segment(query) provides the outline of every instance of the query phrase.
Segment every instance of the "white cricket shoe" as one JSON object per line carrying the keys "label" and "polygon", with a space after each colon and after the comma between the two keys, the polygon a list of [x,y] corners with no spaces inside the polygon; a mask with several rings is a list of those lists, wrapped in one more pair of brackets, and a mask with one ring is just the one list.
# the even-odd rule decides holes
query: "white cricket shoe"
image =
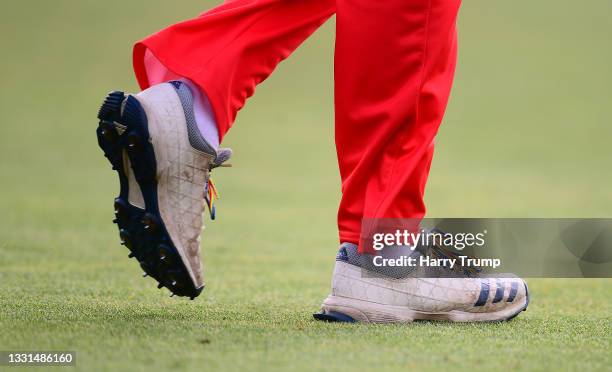
{"label": "white cricket shoe", "polygon": [[121,92],[113,92],[108,95],[99,112],[100,123],[97,132],[99,145],[119,175],[120,183],[120,194],[115,200],[115,213],[122,243],[130,249],[130,257],[136,257],[145,273],[159,281],[159,288],[166,287],[174,294],[194,298],[200,294],[204,285],[203,272],[200,257],[200,237],[203,226],[203,214],[207,203],[214,220],[214,206],[212,202],[216,193],[210,181],[210,171],[228,159],[231,154],[229,149],[215,151],[201,135],[196,124],[193,111],[193,96],[188,86],[177,81],[154,86],[135,95],[126,95]]}
{"label": "white cricket shoe", "polygon": [[357,252],[357,245],[343,243],[337,256],[333,276],[331,293],[323,302],[321,312],[313,315],[317,320],[351,322],[396,323],[411,322],[415,320],[434,320],[458,322],[470,322],[510,320],[526,309],[529,302],[529,296],[526,283],[521,278],[483,278],[469,277],[425,278],[417,277],[393,278],[363,269],[361,256]]}

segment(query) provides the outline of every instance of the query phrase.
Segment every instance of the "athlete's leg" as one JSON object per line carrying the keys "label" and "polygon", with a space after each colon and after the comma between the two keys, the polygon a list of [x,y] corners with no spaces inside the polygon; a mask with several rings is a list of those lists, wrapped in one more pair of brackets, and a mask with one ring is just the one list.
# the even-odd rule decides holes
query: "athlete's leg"
{"label": "athlete's leg", "polygon": [[[460,0],[390,0],[383,3],[369,0],[337,0],[336,94],[337,148],[343,183],[343,194],[339,214],[340,237],[343,242],[336,258],[331,293],[323,302],[322,309],[314,318],[331,321],[408,322],[419,319],[457,321],[486,321],[511,319],[527,308],[529,298],[526,284],[518,278],[490,278],[470,277],[469,270],[442,269],[435,278],[428,278],[420,268],[392,271],[392,267],[378,266],[366,255],[360,254],[357,244],[360,240],[361,218],[421,218],[425,212],[423,194],[433,153],[433,141],[444,113],[454,73],[456,54],[455,20]],[[417,260],[427,254],[427,246],[417,250],[407,249],[404,253]],[[370,253],[368,247],[361,247],[361,253]]]}
{"label": "athlete's leg", "polygon": [[[335,12],[335,0],[233,0],[225,3],[193,19],[169,27],[137,43],[134,49],[134,67],[140,87],[145,89],[152,85],[178,77],[186,77],[195,83],[208,96],[217,122],[220,140],[233,124],[237,113],[254,92],[255,86],[267,78],[279,63],[286,58],[309,36]],[[158,61],[164,67],[159,68]]]}
{"label": "athlete's leg", "polygon": [[336,87],[336,143],[343,185],[343,193],[338,218],[341,242],[359,243],[362,218],[421,218],[425,212],[423,193],[433,153],[433,142],[445,110],[453,78],[456,58],[456,36],[455,21],[461,0],[443,0],[387,1],[385,5],[367,0],[337,0]]}
{"label": "athlete's leg", "polygon": [[[212,202],[216,193],[210,179],[210,172],[229,158],[230,151],[217,149],[220,139],[230,127],[238,111],[253,93],[255,86],[269,76],[278,63],[285,58],[335,11],[335,0],[235,0],[224,4],[194,19],[170,27],[138,43],[134,49],[134,64],[138,80],[144,91],[131,96],[117,91],[108,95],[98,113],[99,125],[96,131],[99,145],[119,176],[120,192],[115,201],[116,220],[122,241],[147,275],[157,279],[159,288],[166,287],[176,294],[193,298],[200,294],[204,284],[203,270],[200,259],[200,240],[205,199],[213,220],[216,211]],[[209,116],[200,123],[197,118],[207,111]]]}

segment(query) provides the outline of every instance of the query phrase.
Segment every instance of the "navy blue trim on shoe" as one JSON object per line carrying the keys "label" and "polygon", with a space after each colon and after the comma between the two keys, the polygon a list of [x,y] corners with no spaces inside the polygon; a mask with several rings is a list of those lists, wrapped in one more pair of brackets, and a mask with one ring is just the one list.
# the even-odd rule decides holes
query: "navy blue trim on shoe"
{"label": "navy blue trim on shoe", "polygon": [[321,311],[321,312],[313,314],[314,319],[321,321],[331,322],[354,323],[357,321],[353,318],[343,313],[333,311],[327,312]]}
{"label": "navy blue trim on shoe", "polygon": [[504,287],[502,286],[502,282],[498,279],[496,279],[496,291],[495,296],[492,302],[493,303],[497,303],[501,301],[502,301],[504,293]]}
{"label": "navy blue trim on shoe", "polygon": [[524,307],[520,310],[515,313],[505,320],[509,321],[513,319],[519,315],[522,312],[527,310],[530,301],[530,297],[528,287],[526,282],[524,281],[523,281],[526,293],[526,302]]}
{"label": "navy blue trim on shoe", "polygon": [[481,289],[478,300],[477,301],[474,305],[475,307],[480,306],[484,306],[489,296],[490,288],[490,284],[488,280],[489,279],[485,280],[481,280]]}
{"label": "navy blue trim on shoe", "polygon": [[507,302],[513,302],[517,294],[518,288],[518,283],[516,282],[512,282],[511,285],[511,289],[508,297]]}

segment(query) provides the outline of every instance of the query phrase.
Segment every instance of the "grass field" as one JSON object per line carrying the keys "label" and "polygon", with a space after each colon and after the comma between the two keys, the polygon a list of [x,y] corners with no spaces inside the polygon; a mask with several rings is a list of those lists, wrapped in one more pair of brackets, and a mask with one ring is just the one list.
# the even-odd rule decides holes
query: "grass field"
{"label": "grass field", "polygon": [[[112,89],[136,90],[130,59],[132,42],[170,23],[195,15],[213,3],[209,1],[162,1],[25,0],[5,3],[0,14],[0,285],[0,350],[77,350],[79,371],[195,370],[469,370],[518,369],[541,370],[611,370],[612,281],[528,279],[533,299],[528,311],[511,323],[476,325],[422,323],[409,325],[335,325],[316,323],[311,316],[327,293],[336,247],[335,213],[340,192],[333,143],[333,21],[327,24],[257,90],[226,140],[235,149],[234,167],[214,172],[223,199],[218,203],[218,220],[206,228],[203,246],[208,288],[195,302],[170,298],[149,279],[141,279],[138,267],[120,244],[112,220],[112,200],[117,191],[116,178],[95,144],[96,109],[105,93]],[[609,217],[612,213],[612,159],[610,118],[612,1],[500,1],[466,0],[460,18],[461,54],[455,90],[439,139],[427,196],[430,217]]]}

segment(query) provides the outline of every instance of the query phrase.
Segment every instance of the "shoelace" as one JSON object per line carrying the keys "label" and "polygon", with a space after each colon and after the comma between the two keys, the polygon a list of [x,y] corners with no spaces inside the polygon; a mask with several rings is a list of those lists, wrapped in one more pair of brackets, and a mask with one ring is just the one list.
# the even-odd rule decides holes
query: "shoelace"
{"label": "shoelace", "polygon": [[[425,247],[435,258],[452,259],[456,260],[457,264],[451,269],[456,272],[464,275],[468,277],[476,277],[483,270],[479,268],[472,266],[465,266],[460,264],[461,261],[456,253],[450,250],[446,247],[442,245],[438,245],[434,243],[426,247]],[[441,230],[437,229],[431,229],[432,232],[444,235],[446,233]],[[469,258],[475,258],[475,257],[467,255],[463,255]]]}
{"label": "shoelace", "polygon": [[[208,208],[211,220],[216,220],[216,201],[220,199],[220,195],[211,177],[209,177],[208,181],[205,186],[204,199],[205,203]],[[218,161],[220,162],[212,164],[210,168],[210,173],[214,169],[220,167],[232,167],[232,165],[224,162],[230,159],[231,153],[231,149],[219,149],[225,156],[218,156]]]}
{"label": "shoelace", "polygon": [[219,194],[211,178],[210,177],[205,187],[205,195],[204,199],[209,210],[211,220],[215,220],[216,216],[216,208],[215,203],[219,198]]}

